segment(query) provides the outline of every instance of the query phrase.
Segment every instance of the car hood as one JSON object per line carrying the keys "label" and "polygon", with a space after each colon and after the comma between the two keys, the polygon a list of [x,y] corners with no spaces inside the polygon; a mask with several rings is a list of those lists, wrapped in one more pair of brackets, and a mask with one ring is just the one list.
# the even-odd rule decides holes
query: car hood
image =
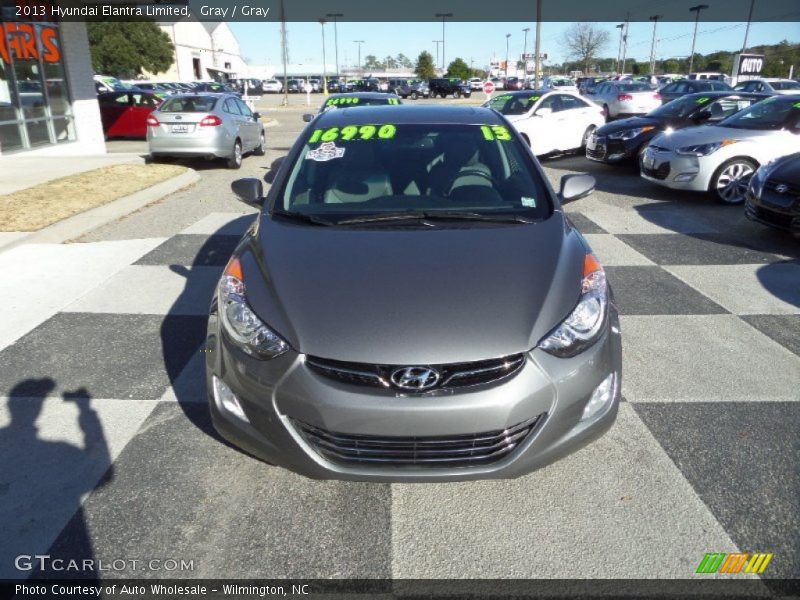
{"label": "car hood", "polygon": [[651,117],[643,116],[641,117],[633,117],[615,121],[606,124],[597,129],[597,135],[606,135],[640,127],[651,126],[659,127],[663,125],[663,120]]}
{"label": "car hood", "polygon": [[585,250],[576,231],[566,225],[560,212],[543,222],[529,225],[485,226],[459,222],[454,228],[409,229],[400,227],[373,229],[310,226],[281,222],[262,215],[258,236],[242,256],[248,301],[256,313],[299,352],[330,359],[381,364],[436,364],[478,360],[528,351],[572,310],[577,302]]}
{"label": "car hood", "polygon": [[728,139],[740,139],[757,138],[770,135],[774,131],[762,130],[741,129],[712,125],[703,125],[681,129],[670,133],[662,133],[650,143],[668,149],[672,149],[699,144],[716,142]]}

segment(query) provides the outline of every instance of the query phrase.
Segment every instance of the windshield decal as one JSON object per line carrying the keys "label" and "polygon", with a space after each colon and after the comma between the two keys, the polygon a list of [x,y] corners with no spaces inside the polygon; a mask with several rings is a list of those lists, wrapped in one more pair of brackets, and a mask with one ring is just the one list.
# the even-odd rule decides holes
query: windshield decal
{"label": "windshield decal", "polygon": [[399,105],[400,103],[399,99],[393,98],[389,98],[388,100],[388,104],[393,105]]}
{"label": "windshield decal", "polygon": [[326,106],[335,106],[349,104],[358,104],[361,100],[357,97],[338,97],[336,98],[331,98],[326,102]]}
{"label": "windshield decal", "polygon": [[696,103],[701,104],[708,102],[711,99],[708,97],[701,97],[696,100]]}
{"label": "windshield decal", "polygon": [[482,125],[481,128],[485,140],[490,141],[498,140],[501,141],[511,141],[512,137],[508,129],[503,126],[492,126]]}
{"label": "windshield decal", "polygon": [[798,102],[794,104],[793,107],[798,108],[800,108],[800,102]]}
{"label": "windshield decal", "polygon": [[345,152],[345,148],[340,148],[336,146],[334,142],[325,142],[320,147],[308,151],[304,159],[320,162],[326,162],[344,156]]}
{"label": "windshield decal", "polygon": [[538,95],[533,95],[528,98],[529,103],[537,101],[542,97]]}
{"label": "windshield decal", "polygon": [[396,126],[392,124],[374,125],[368,124],[366,125],[349,125],[341,128],[337,127],[333,127],[326,129],[316,129],[310,137],[307,143],[312,144],[319,142],[349,141],[356,140],[369,140],[374,139],[385,140],[394,138],[397,130]]}

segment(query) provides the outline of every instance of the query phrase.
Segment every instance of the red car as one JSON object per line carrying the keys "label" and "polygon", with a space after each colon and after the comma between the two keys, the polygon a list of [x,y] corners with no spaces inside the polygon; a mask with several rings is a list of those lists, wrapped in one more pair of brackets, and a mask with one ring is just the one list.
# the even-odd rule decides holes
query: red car
{"label": "red car", "polygon": [[106,139],[118,137],[131,138],[145,138],[147,129],[146,119],[151,112],[163,102],[154,93],[143,91],[116,91],[98,95],[102,124]]}

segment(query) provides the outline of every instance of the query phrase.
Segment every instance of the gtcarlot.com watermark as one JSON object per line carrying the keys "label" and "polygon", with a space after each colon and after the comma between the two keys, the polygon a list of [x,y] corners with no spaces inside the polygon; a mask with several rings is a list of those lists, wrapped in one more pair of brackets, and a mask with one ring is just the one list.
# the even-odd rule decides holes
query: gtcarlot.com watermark
{"label": "gtcarlot.com watermark", "polygon": [[98,559],[75,559],[53,558],[49,555],[23,555],[16,556],[14,563],[16,569],[20,571],[63,572],[82,572],[87,573],[98,572],[140,572],[144,571],[159,572],[171,572],[194,571],[194,560],[163,558],[139,559],[120,558],[108,560]]}

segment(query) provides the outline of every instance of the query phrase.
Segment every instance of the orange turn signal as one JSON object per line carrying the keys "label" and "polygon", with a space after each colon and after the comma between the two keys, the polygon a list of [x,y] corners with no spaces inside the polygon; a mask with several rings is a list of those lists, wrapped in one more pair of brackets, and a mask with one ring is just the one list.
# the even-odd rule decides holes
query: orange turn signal
{"label": "orange turn signal", "polygon": [[243,282],[244,281],[243,270],[240,261],[238,257],[234,256],[229,261],[225,269],[223,274],[231,276],[236,278]]}
{"label": "orange turn signal", "polygon": [[583,270],[583,278],[594,272],[602,270],[602,266],[596,257],[592,254],[586,254],[585,256]]}

